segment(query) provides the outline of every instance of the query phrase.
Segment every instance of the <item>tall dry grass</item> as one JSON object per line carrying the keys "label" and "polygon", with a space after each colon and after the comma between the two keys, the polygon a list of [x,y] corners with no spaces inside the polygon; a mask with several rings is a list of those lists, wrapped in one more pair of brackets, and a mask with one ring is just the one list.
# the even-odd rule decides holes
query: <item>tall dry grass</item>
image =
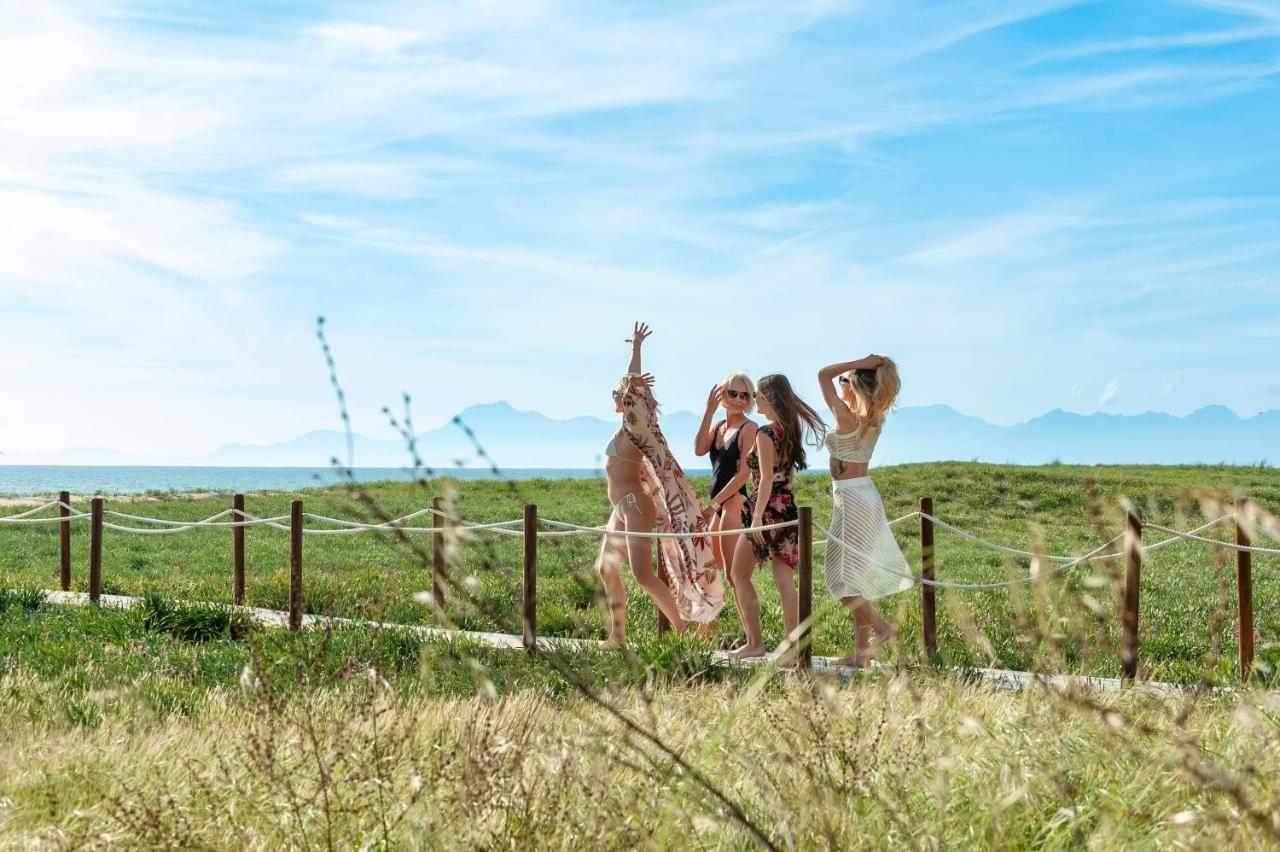
{"label": "tall dry grass", "polygon": [[[152,848],[742,848],[753,844],[741,827],[723,818],[706,792],[650,747],[630,741],[611,715],[582,698],[552,699],[536,694],[454,701],[399,698],[372,676],[360,685],[265,701],[248,675],[248,695],[216,693],[193,718],[118,715],[72,736],[24,726],[12,701],[4,710],[6,747],[0,754],[0,833],[9,847],[44,842],[75,847],[119,844]],[[763,697],[728,686],[663,691],[655,704],[635,692],[612,696],[620,708],[648,719],[656,732],[711,773],[777,847],[788,848],[1092,846],[1098,848],[1217,845],[1253,849],[1275,840],[1275,803],[1280,793],[1280,695],[1258,692],[1195,699],[1130,692],[1109,698],[1051,695],[1036,687],[1015,695],[949,678],[882,677],[849,686],[793,681]],[[1256,768],[1217,777],[1209,764]]]}

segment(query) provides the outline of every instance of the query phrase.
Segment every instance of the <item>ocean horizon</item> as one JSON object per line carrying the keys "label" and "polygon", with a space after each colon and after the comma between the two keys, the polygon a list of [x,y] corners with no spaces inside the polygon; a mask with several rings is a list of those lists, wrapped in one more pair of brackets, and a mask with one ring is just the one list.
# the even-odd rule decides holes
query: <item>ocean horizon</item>
{"label": "ocean horizon", "polygon": [[[183,491],[250,492],[269,490],[293,490],[336,485],[343,481],[334,468],[320,467],[118,466],[108,465],[0,465],[0,496],[54,495],[64,490],[77,494],[130,494]],[[502,470],[504,478],[519,481],[535,479],[590,479],[604,477],[603,469],[512,468]],[[407,468],[370,467],[354,469],[354,477],[359,482],[392,481],[410,481],[415,473]],[[501,479],[486,468],[434,468],[435,476],[468,480]],[[689,470],[690,475],[706,475],[709,471]]]}

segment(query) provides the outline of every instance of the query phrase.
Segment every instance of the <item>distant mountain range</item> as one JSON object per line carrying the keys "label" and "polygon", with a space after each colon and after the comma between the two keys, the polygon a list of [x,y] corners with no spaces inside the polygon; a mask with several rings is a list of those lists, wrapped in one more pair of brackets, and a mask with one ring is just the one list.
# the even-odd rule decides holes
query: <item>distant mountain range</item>
{"label": "distant mountain range", "polygon": [[[1263,460],[1280,461],[1280,410],[1242,418],[1224,406],[1209,406],[1182,417],[1153,412],[1136,415],[1077,414],[1056,410],[1018,425],[1001,427],[942,405],[901,408],[890,415],[874,461],[879,465],[940,460],[978,460],[997,463],[1040,464],[1056,461],[1083,464],[1124,463],[1170,464],[1197,463],[1252,464]],[[601,468],[603,449],[618,424],[588,416],[559,421],[533,411],[518,411],[504,401],[468,407],[457,417],[471,429],[489,457],[505,468]],[[331,458],[346,459],[345,436],[337,430],[319,430],[282,442],[264,445],[227,444],[204,458],[147,459],[107,450],[81,449],[34,456],[6,455],[5,463],[50,464],[184,464],[226,466],[327,466]],[[449,423],[417,436],[419,454],[431,467],[448,468],[461,461],[470,468],[486,464],[459,426]],[[692,442],[701,417],[684,411],[662,414],[661,425],[681,463],[692,469],[708,467],[707,459],[693,457]],[[358,467],[401,467],[410,460],[403,442],[354,435],[355,461]],[[822,464],[819,452],[812,461]]]}

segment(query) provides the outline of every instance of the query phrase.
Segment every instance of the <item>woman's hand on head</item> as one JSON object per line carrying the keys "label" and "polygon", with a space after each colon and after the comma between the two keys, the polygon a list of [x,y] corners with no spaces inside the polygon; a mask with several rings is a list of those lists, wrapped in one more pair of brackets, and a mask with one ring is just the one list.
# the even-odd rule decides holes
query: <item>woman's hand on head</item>
{"label": "woman's hand on head", "polygon": [[724,394],[724,387],[718,384],[712,387],[708,397],[706,407],[709,412],[721,404]]}
{"label": "woman's hand on head", "polygon": [[650,327],[646,324],[641,322],[636,322],[634,326],[632,337],[627,338],[625,342],[631,343],[634,347],[638,348],[643,344],[644,340],[652,334]]}

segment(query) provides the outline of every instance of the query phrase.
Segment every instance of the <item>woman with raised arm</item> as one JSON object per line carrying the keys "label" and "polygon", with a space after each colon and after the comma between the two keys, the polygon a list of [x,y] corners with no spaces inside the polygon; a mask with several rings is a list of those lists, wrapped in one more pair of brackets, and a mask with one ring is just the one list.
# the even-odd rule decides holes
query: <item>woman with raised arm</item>
{"label": "woman with raised arm", "polygon": [[886,415],[900,391],[900,380],[895,363],[886,357],[871,354],[863,359],[828,365],[818,372],[824,398],[836,420],[836,429],[826,435],[833,492],[833,516],[825,554],[824,577],[830,594],[851,610],[855,627],[854,653],[836,660],[835,664],[866,668],[875,650],[896,636],[896,632],[879,614],[871,601],[911,588],[910,569],[887,522],[881,497],[867,470]]}
{"label": "woman with raised arm", "polygon": [[797,519],[798,511],[791,489],[793,474],[806,468],[804,434],[806,429],[819,441],[827,429],[816,411],[797,397],[785,375],[774,374],[763,377],[759,382],[756,399],[758,411],[768,422],[757,430],[755,445],[747,462],[754,481],[754,490],[742,509],[742,524],[750,528],[791,522],[791,526],[738,536],[731,569],[733,591],[746,638],[744,645],[728,653],[731,658],[740,659],[762,656],[766,653],[759,614],[759,602],[751,578],[756,565],[769,562],[781,600],[787,637],[793,637],[798,626],[798,594],[793,575],[799,556]]}
{"label": "woman with raised arm", "polygon": [[641,371],[641,346],[651,332],[647,325],[637,322],[631,338],[632,353],[628,369],[612,396],[622,423],[606,448],[605,470],[612,513],[607,527],[610,532],[651,532],[656,525],[659,531],[679,533],[683,537],[659,539],[658,558],[660,574],[652,570],[652,539],[606,534],[597,563],[610,612],[610,629],[606,647],[616,647],[625,643],[626,591],[618,568],[625,559],[635,577],[678,633],[687,630],[686,622],[708,624],[724,606],[724,593],[705,532],[699,502],[658,426],[658,405],[652,394],[653,377]]}
{"label": "woman with raised arm", "polygon": [[[746,415],[754,409],[755,386],[745,373],[736,372],[730,374],[711,390],[702,422],[695,436],[694,453],[700,457],[709,453],[712,469],[710,492],[711,504],[702,514],[712,532],[740,529],[742,510],[748,496],[745,484],[750,477],[747,459],[755,441],[757,425]],[[738,536],[728,535],[709,538],[717,569],[727,574]],[[724,409],[726,418],[712,423],[717,406]],[[732,574],[728,574],[731,586],[733,582]]]}

